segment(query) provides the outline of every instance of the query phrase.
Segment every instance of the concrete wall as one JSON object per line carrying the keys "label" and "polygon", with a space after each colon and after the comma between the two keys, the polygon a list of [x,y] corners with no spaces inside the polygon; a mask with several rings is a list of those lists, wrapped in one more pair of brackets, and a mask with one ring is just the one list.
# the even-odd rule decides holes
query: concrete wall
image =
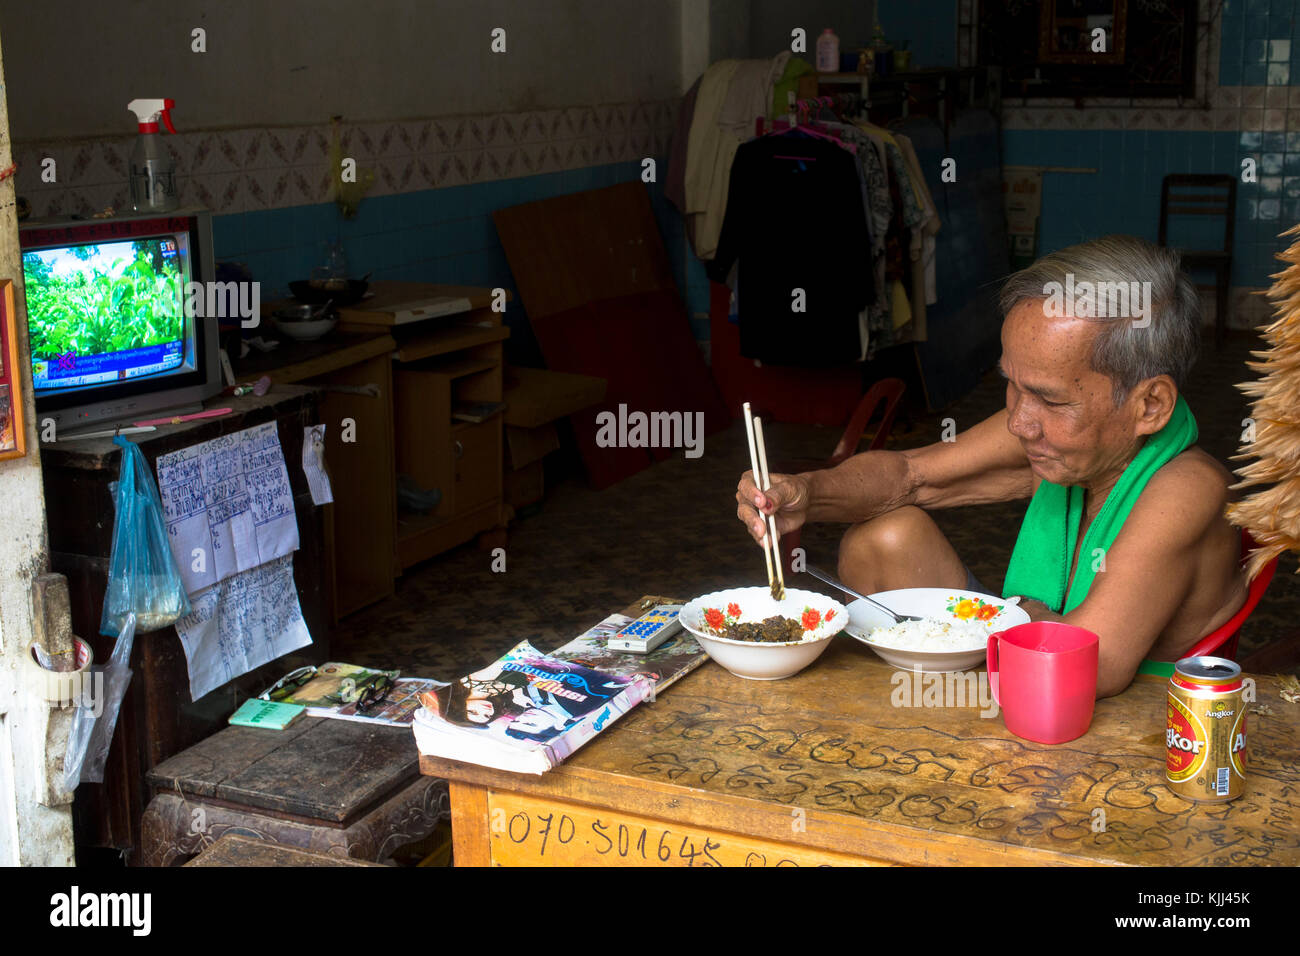
{"label": "concrete wall", "polygon": [[[125,103],[136,97],[171,96],[177,103],[174,120],[179,130],[310,124],[338,113],[355,122],[537,109],[678,95],[683,90],[679,64],[681,0],[612,3],[607,0],[473,0],[275,0],[224,0],[219,4],[186,0],[164,4],[138,0],[108,4],[80,0],[0,1],[0,28],[5,32],[12,99],[11,128],[15,141],[121,134],[135,129]],[[506,29],[506,54],[489,52],[490,30]],[[205,28],[207,53],[191,52],[191,30]]]}
{"label": "concrete wall", "polygon": [[[33,579],[47,569],[46,526],[39,447],[28,373],[18,398],[25,410],[27,456],[0,462],[0,499],[3,503],[4,529],[0,537],[0,866],[29,865],[70,865],[74,857],[71,815],[60,786],[52,793],[50,769],[61,766],[72,710],[52,708],[28,690],[24,659],[33,636]],[[22,277],[14,209],[14,180],[0,182],[0,276]],[[0,71],[0,167],[11,162],[3,75]],[[25,311],[20,288],[14,291],[20,356],[27,357]],[[5,50],[9,48],[9,37],[4,35]]]}
{"label": "concrete wall", "polygon": [[846,2],[842,0],[753,0],[750,13],[749,57],[771,56],[789,47],[791,29],[802,26],[807,32],[808,50],[805,58],[814,63],[816,37],[829,26],[839,38],[842,50],[866,44],[870,39],[872,31],[874,2]]}

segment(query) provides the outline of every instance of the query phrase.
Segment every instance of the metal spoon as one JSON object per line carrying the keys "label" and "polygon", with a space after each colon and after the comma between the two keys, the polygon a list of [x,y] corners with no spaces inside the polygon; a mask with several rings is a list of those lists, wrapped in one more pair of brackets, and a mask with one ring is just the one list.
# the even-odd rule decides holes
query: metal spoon
{"label": "metal spoon", "polygon": [[920,621],[923,617],[900,614],[893,611],[871,598],[848,587],[832,575],[812,565],[806,565],[806,572],[828,584],[858,598],[862,599],[891,616],[896,624],[905,621]]}

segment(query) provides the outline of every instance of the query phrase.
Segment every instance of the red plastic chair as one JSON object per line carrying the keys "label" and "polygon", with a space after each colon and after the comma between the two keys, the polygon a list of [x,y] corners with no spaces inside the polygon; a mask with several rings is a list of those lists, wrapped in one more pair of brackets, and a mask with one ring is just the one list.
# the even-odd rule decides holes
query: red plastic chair
{"label": "red plastic chair", "polygon": [[891,431],[905,388],[904,380],[896,378],[887,378],[874,383],[859,403],[831,457],[823,467],[833,467],[857,453],[862,434],[880,404],[884,404],[880,425],[867,450],[877,450],[883,448]]}
{"label": "red plastic chair", "polygon": [[[1199,641],[1185,656],[1216,656],[1236,660],[1240,628],[1259,603],[1273,577],[1279,560],[1275,558],[1260,570],[1259,574],[1250,582],[1246,601],[1236,614],[1216,630]],[[1258,545],[1248,531],[1241,529],[1241,559],[1243,564]]]}

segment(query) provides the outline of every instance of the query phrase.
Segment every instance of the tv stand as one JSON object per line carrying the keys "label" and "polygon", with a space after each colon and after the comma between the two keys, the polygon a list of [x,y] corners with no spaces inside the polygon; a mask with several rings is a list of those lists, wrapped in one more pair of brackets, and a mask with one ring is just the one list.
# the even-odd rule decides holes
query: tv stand
{"label": "tv stand", "polygon": [[[171,407],[140,413],[143,417],[134,420],[142,421],[166,418],[176,418],[201,412],[205,410],[205,404],[221,407],[219,401],[220,395],[205,403],[199,402],[178,406]],[[128,422],[124,426],[132,423]]]}
{"label": "tv stand", "polygon": [[89,434],[95,434],[133,427],[134,421],[149,421],[162,418],[179,418],[204,411],[204,404],[197,402],[179,406],[133,413],[129,418],[123,419],[109,418],[97,422],[79,423],[76,431],[56,431],[54,442],[43,442],[44,446],[48,447],[60,441],[73,441]]}

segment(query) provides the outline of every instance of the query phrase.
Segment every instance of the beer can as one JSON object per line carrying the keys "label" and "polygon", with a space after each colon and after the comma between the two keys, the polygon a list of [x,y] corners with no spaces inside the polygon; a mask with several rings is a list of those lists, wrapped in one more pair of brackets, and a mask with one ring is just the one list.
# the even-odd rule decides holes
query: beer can
{"label": "beer can", "polygon": [[1167,778],[1171,791],[1185,799],[1198,802],[1226,802],[1240,796],[1244,790],[1246,759],[1246,718],[1241,669],[1237,663],[1223,658],[1200,656],[1177,660],[1168,691],[1167,720]]}

